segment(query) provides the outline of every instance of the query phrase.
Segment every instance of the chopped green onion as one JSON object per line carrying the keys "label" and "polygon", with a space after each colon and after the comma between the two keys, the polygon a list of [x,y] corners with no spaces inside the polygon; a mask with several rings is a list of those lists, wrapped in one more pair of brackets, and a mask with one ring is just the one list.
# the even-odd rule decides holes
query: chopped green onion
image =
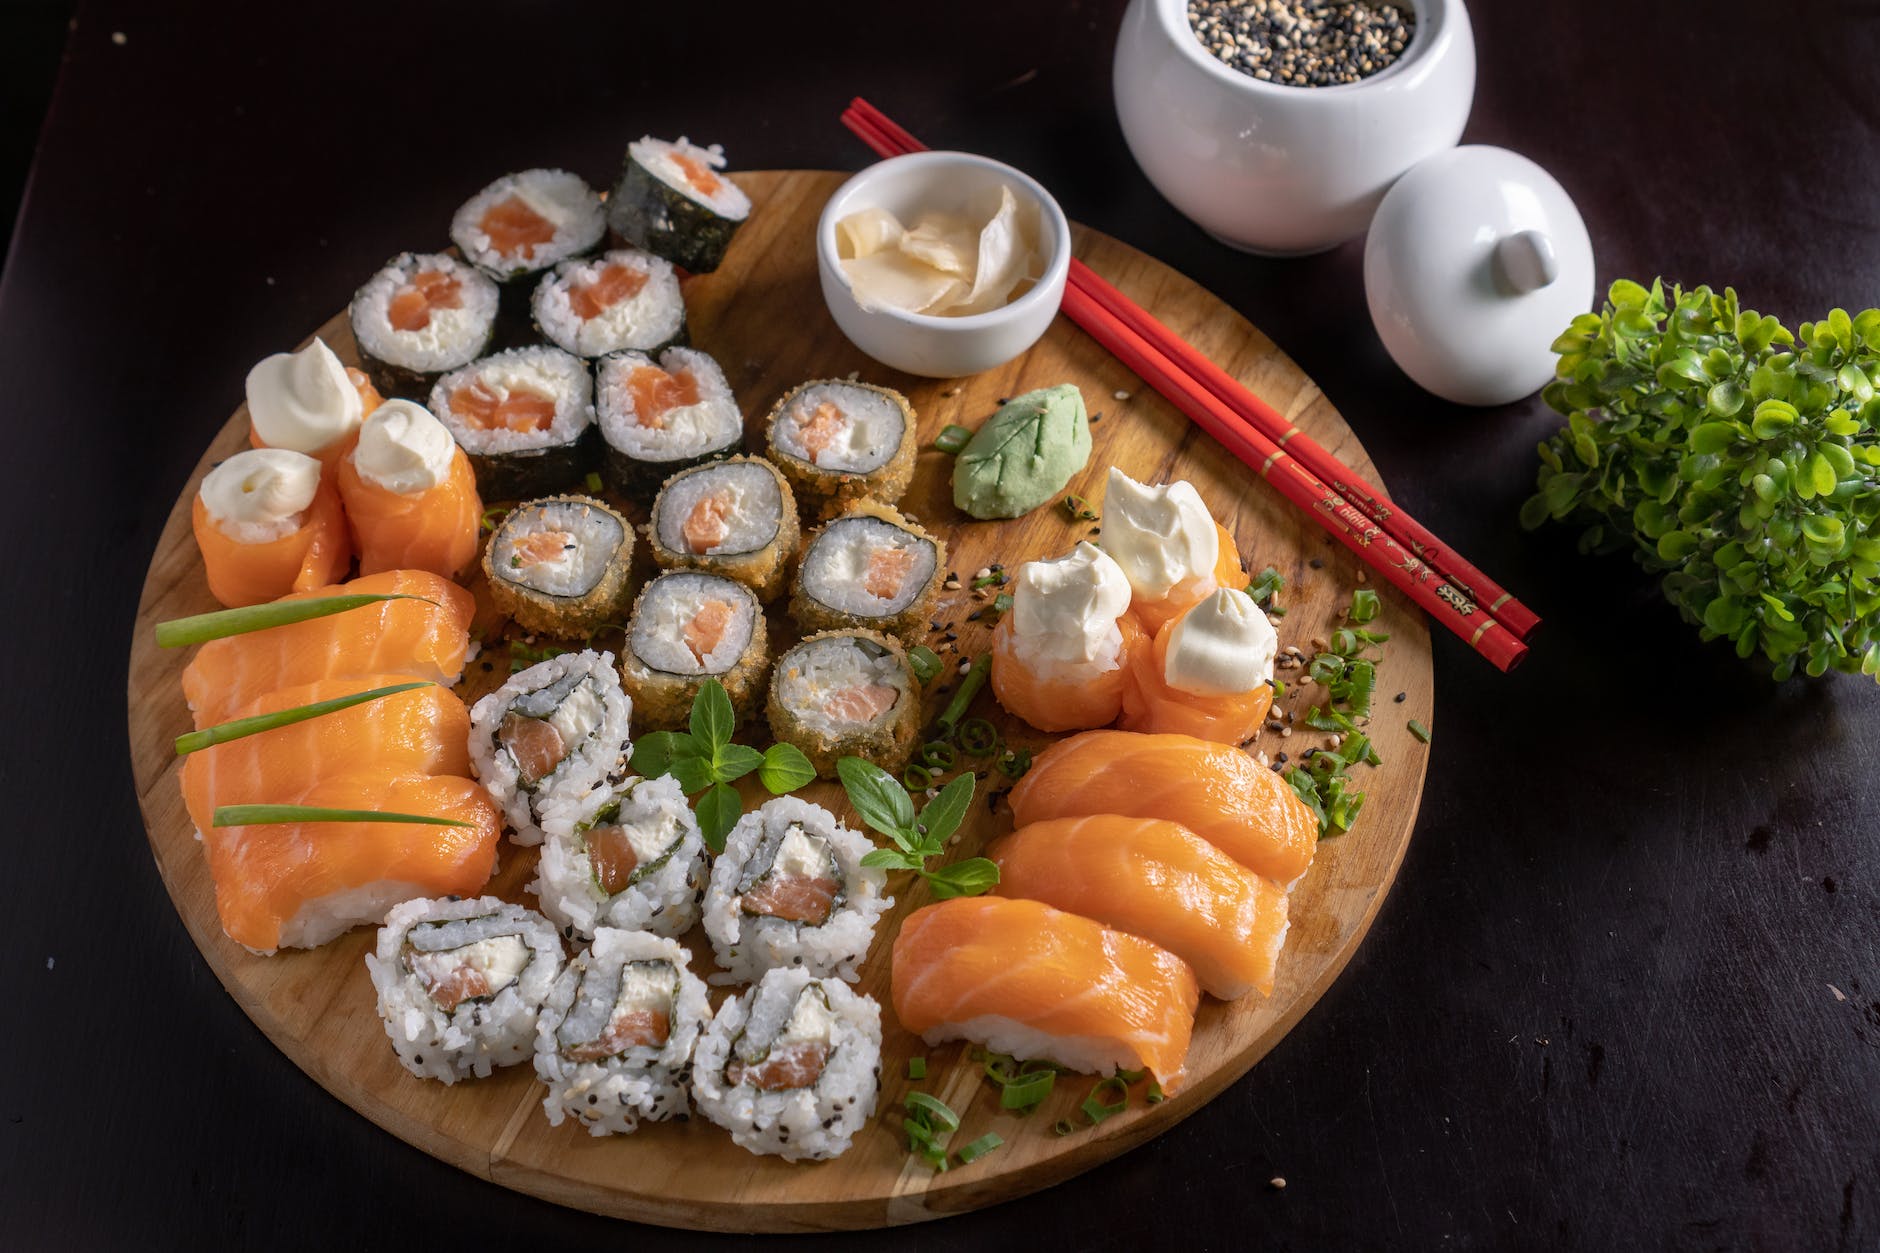
{"label": "chopped green onion", "polygon": [[912,1057],[907,1060],[907,1078],[916,1081],[922,1080],[926,1077],[927,1067],[925,1057]]}
{"label": "chopped green onion", "polygon": [[946,708],[937,721],[938,727],[949,733],[953,731],[988,680],[991,664],[991,654],[983,654],[972,663]]}
{"label": "chopped green onion", "polygon": [[1426,744],[1430,742],[1431,736],[1430,729],[1418,719],[1410,719],[1407,726],[1410,733],[1421,742]]}
{"label": "chopped green onion", "polygon": [[1284,698],[1287,690],[1287,686],[1284,681],[1274,679],[1269,681],[1274,689],[1272,700],[1276,702]]}
{"label": "chopped green onion", "polygon": [[1002,1108],[1019,1113],[1027,1113],[1039,1106],[1053,1091],[1057,1075],[1055,1071],[1045,1071],[1021,1075],[1002,1083],[1000,1101]]}
{"label": "chopped green onion", "polygon": [[603,484],[601,476],[598,472],[590,471],[585,477],[585,484],[588,492],[597,494],[602,490]]}
{"label": "chopped green onion", "polygon": [[1068,1135],[1072,1133],[1076,1130],[1076,1126],[1069,1119],[1060,1119],[1053,1126],[1054,1133],[1060,1136]]}
{"label": "chopped green onion", "polygon": [[933,446],[937,450],[950,455],[958,455],[972,438],[973,432],[968,428],[950,423],[937,435]]}
{"label": "chopped green onion", "polygon": [[469,822],[441,817],[384,811],[329,808],[298,805],[247,804],[216,807],[210,824],[218,828],[259,824],[369,822],[397,824],[438,825],[467,828],[476,825]]}
{"label": "chopped green onion", "polygon": [[918,763],[911,763],[906,769],[902,777],[902,783],[911,792],[920,792],[932,787],[935,781],[935,776],[932,770]]}
{"label": "chopped green onion", "polygon": [[520,662],[527,666],[538,664],[564,654],[567,650],[555,645],[543,645],[539,647],[532,647],[520,640],[510,642],[508,648],[512,669]]}
{"label": "chopped green onion", "polygon": [[908,1138],[909,1152],[917,1155],[935,1171],[947,1170],[946,1142],[959,1126],[958,1116],[947,1105],[926,1093],[910,1092],[906,1096],[903,1126]]}
{"label": "chopped green onion", "polygon": [[1276,568],[1268,566],[1245,589],[1247,594],[1263,609],[1270,611],[1275,610],[1274,596],[1285,587],[1285,579]]}
{"label": "chopped green onion", "polygon": [[957,733],[957,741],[962,751],[970,757],[983,757],[990,755],[1000,747],[1001,739],[997,728],[987,719],[975,717],[959,725]]}
{"label": "chopped green onion", "polygon": [[[1128,1085],[1119,1075],[1101,1080],[1090,1092],[1079,1108],[1092,1125],[1096,1125],[1126,1110],[1128,1105]],[[1105,1091],[1115,1092],[1119,1098],[1113,1102],[1107,1102],[1100,1098]]]}
{"label": "chopped green onion", "polygon": [[1008,593],[999,593],[992,602],[992,606],[995,613],[1003,614],[1011,609],[1013,604],[1013,596]]}
{"label": "chopped green onion", "polygon": [[1030,748],[1010,749],[999,757],[996,764],[1001,773],[1014,780],[1021,778],[1029,769],[1032,763],[1032,754]]}
{"label": "chopped green onion", "polygon": [[1060,506],[1066,514],[1071,522],[1084,521],[1099,521],[1099,516],[1089,506],[1085,498],[1075,494],[1069,494],[1060,502]]}
{"label": "chopped green onion", "polygon": [[175,737],[175,751],[180,756],[216,745],[304,721],[387,696],[433,685],[430,681],[416,681],[382,687],[354,694],[227,722]]}
{"label": "chopped green onion", "polygon": [[436,602],[424,597],[398,593],[373,594],[357,593],[337,596],[275,601],[265,604],[212,612],[159,623],[155,628],[155,638],[161,648],[181,647],[341,613],[373,603],[401,599],[420,600],[435,606]]}
{"label": "chopped green onion", "polygon": [[926,645],[918,645],[908,651],[908,659],[918,681],[923,685],[931,681],[945,666],[935,651]]}
{"label": "chopped green onion", "polygon": [[1358,624],[1367,623],[1376,618],[1380,610],[1380,600],[1376,591],[1368,588],[1360,588],[1353,592],[1352,601],[1347,615],[1350,622]]}
{"label": "chopped green onion", "polygon": [[1145,1100],[1147,1104],[1152,1105],[1160,1103],[1167,1097],[1158,1080],[1151,1079],[1145,1094]]}
{"label": "chopped green onion", "polygon": [[958,755],[953,746],[941,740],[932,740],[922,745],[918,753],[919,762],[931,770],[938,772],[952,769],[957,764]]}
{"label": "chopped green onion", "polygon": [[959,1126],[959,1120],[954,1111],[943,1102],[929,1094],[918,1092],[911,1092],[906,1095],[905,1104],[910,1112],[918,1110],[924,1112],[933,1124],[942,1130],[949,1132],[957,1130]]}
{"label": "chopped green onion", "polygon": [[968,1165],[1001,1146],[1004,1142],[998,1134],[989,1132],[958,1151],[957,1157],[962,1165]]}
{"label": "chopped green onion", "polygon": [[484,511],[480,520],[480,531],[493,531],[498,527],[511,509],[506,506],[492,506]]}

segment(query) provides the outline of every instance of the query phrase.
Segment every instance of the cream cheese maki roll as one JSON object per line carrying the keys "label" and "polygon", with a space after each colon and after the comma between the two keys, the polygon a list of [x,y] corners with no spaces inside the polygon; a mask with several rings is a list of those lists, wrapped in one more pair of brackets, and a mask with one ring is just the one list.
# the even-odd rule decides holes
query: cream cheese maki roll
{"label": "cream cheese maki roll", "polygon": [[391,909],[378,933],[376,951],[365,958],[377,995],[377,1010],[402,1064],[415,1075],[451,1084],[461,1078],[488,1076],[494,1067],[514,1064],[529,1057],[535,1044],[539,1011],[563,967],[562,942],[553,925],[534,911],[489,896],[473,899],[408,900]]}
{"label": "cream cheese maki roll", "polygon": [[762,600],[771,601],[783,590],[789,559],[798,546],[800,533],[793,492],[778,470],[764,459],[741,456],[684,470],[667,480],[654,502],[648,533],[654,561],[664,569],[696,569],[732,578],[752,588]]}
{"label": "cream cheese maki roll", "polygon": [[724,852],[715,858],[705,901],[704,925],[726,979],[745,983],[769,970],[786,967],[855,982],[882,913],[894,904],[885,891],[885,873],[861,863],[873,845],[865,836],[842,825],[828,810],[794,797],[783,795],[742,816],[727,835]]}
{"label": "cream cheese maki roll", "polygon": [[625,775],[629,756],[632,704],[619,682],[612,653],[588,651],[554,657],[517,674],[472,706],[469,748],[473,769],[484,787],[503,808],[517,844],[528,846],[542,842],[544,821],[560,808],[577,806],[595,792],[604,792]]}
{"label": "cream cheese maki roll", "polygon": [[919,731],[919,684],[898,641],[870,630],[830,631],[808,637],[777,660],[769,691],[767,715],[774,738],[800,748],[823,778],[834,778],[840,756],[861,756],[898,776],[905,768]]}
{"label": "cream cheese maki roll", "polygon": [[535,1034],[535,1071],[548,1090],[542,1105],[552,1126],[576,1118],[595,1136],[633,1133],[642,1119],[660,1121],[689,1116],[687,1090],[693,1049],[712,1017],[705,984],[688,970],[688,951],[673,940],[642,932],[602,927],[590,948],[574,957],[548,995]]}
{"label": "cream cheese maki roll", "polygon": [[649,580],[635,603],[622,660],[622,679],[645,727],[668,730],[686,725],[694,699],[707,678],[719,680],[740,717],[752,714],[769,659],[766,622],[756,595],[743,584],[720,576],[681,570]]}
{"label": "cream cheese maki roll", "polygon": [[527,630],[564,638],[587,638],[602,625],[619,619],[629,603],[633,529],[626,519],[601,502],[585,496],[562,496],[523,503],[508,513],[499,523],[484,552],[482,563],[496,607]]}
{"label": "cream cheese maki roll", "polygon": [[428,407],[470,457],[480,495],[485,502],[525,499],[561,491],[579,483],[595,462],[598,438],[595,434],[592,379],[585,361],[550,346],[514,349],[488,356],[443,376],[432,388]]}
{"label": "cream cheese maki roll", "polygon": [[826,380],[804,383],[784,396],[769,415],[766,433],[768,452],[802,497],[821,506],[825,515],[838,512],[843,505],[863,498],[893,505],[907,489],[915,466],[915,413],[906,398],[892,389],[850,381]]}
{"label": "cream cheese maki roll", "polygon": [[805,970],[771,970],[753,989],[725,1001],[697,1046],[692,1093],[701,1113],[730,1132],[735,1143],[755,1154],[780,1156],[788,1160],[824,1160],[843,1154],[874,1111],[880,1084],[880,1013],[878,1003],[835,980],[815,977]]}
{"label": "cream cheese maki roll", "polygon": [[501,302],[497,284],[480,270],[445,253],[422,254],[405,252],[391,259],[356,292],[348,311],[351,327],[368,374],[384,395],[422,398],[438,376],[472,362],[489,350]]}
{"label": "cream cheese maki roll", "polygon": [[686,342],[685,306],[673,265],[664,259],[636,249],[620,249],[589,259],[564,260],[538,282],[532,298],[533,319],[544,338],[566,351],[585,358],[596,358],[618,351],[632,350],[652,354]]}
{"label": "cream cheese maki roll", "polygon": [[925,634],[931,621],[945,562],[945,544],[914,525],[892,507],[866,501],[850,508],[846,513],[812,534],[793,586],[789,611],[804,632],[846,628],[871,628],[912,643]]}
{"label": "cream cheese maki roll", "polygon": [[641,352],[625,352],[604,357],[597,370],[597,404],[603,441],[602,474],[610,488],[627,496],[649,489],[678,470],[697,463],[728,456],[740,448],[744,432],[743,415],[719,365],[708,354],[687,348],[670,348],[655,358]]}
{"label": "cream cheese maki roll", "polygon": [[589,939],[603,926],[679,937],[697,921],[707,875],[706,852],[697,821],[677,781],[668,776],[655,779],[630,778],[612,788],[598,789],[578,803],[556,810],[542,821],[545,838],[531,890],[537,895],[544,913],[570,932]]}
{"label": "cream cheese maki roll", "polygon": [[502,282],[542,271],[565,259],[585,254],[599,245],[607,227],[599,196],[577,175],[559,169],[530,169],[502,176],[474,195],[458,209],[451,223],[451,238],[467,260]]}
{"label": "cream cheese maki roll", "polygon": [[681,137],[675,143],[646,136],[630,144],[623,170],[606,208],[609,223],[622,237],[695,273],[716,270],[737,230],[748,217],[752,205],[743,190],[720,173],[726,162],[720,146],[700,147]]}

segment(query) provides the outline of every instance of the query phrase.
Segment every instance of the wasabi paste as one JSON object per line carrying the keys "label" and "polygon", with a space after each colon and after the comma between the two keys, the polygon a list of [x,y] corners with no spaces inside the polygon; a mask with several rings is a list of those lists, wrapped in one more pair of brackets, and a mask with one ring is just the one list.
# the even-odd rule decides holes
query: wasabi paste
{"label": "wasabi paste", "polygon": [[953,474],[954,502],[958,508],[979,519],[1014,518],[1054,500],[1073,476],[1086,465],[1091,449],[1091,435],[1084,401],[1076,385],[1064,384],[1027,393],[1007,401],[977,432],[958,455]]}

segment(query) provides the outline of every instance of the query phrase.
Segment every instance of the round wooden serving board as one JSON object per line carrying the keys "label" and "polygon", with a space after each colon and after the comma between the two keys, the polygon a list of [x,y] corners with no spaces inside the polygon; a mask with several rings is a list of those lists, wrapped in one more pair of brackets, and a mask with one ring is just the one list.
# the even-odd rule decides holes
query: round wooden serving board
{"label": "round wooden serving board", "polygon": [[[204,471],[246,444],[247,412],[238,409],[209,447],[168,521],[147,574],[131,649],[128,707],[135,780],[158,868],[186,925],[224,985],[266,1034],[330,1092],[397,1136],[478,1176],[570,1206],[659,1224],[740,1232],[862,1228],[924,1220],[1028,1194],[1102,1162],[1174,1125],[1244,1074],[1306,1012],[1346,964],[1377,912],[1405,852],[1418,807],[1428,752],[1405,728],[1410,717],[1433,721],[1429,639],[1422,616],[1390,587],[1378,587],[1384,608],[1374,627],[1392,635],[1378,676],[1378,712],[1369,729],[1384,764],[1357,772],[1369,798],[1353,833],[1321,843],[1315,864],[1291,897],[1291,923],[1273,996],[1201,1004],[1183,1088],[1153,1107],[1137,1087],[1128,1112],[1060,1137],[1052,1124],[1074,1114],[1094,1080],[1064,1075],[1046,1106],[1023,1118],[1004,1113],[965,1045],[926,1046],[895,1023],[889,991],[889,948],[903,916],[929,901],[927,890],[902,873],[889,879],[898,904],[883,920],[859,985],[883,1006],[882,1084],[877,1113],[837,1161],[795,1165],[746,1153],[707,1120],[645,1125],[635,1135],[593,1139],[577,1124],[550,1128],[540,1106],[543,1091],[527,1064],[448,1087],[406,1073],[384,1035],[363,961],[375,935],[362,927],[319,949],[259,958],[223,936],[210,878],[181,799],[171,739],[191,726],[178,681],[191,650],[158,650],[152,624],[213,608],[189,525],[189,504]],[[826,172],[755,172],[737,176],[756,206],[721,270],[686,281],[692,340],[720,361],[750,421],[751,448],[761,448],[761,420],[781,392],[805,379],[849,375],[903,390],[920,416],[920,468],[902,507],[948,543],[948,565],[968,584],[981,567],[1060,555],[1092,529],[1051,506],[1010,522],[974,522],[951,506],[949,457],[929,449],[944,424],[978,425],[1004,397],[1069,380],[1081,387],[1094,417],[1094,455],[1068,488],[1097,502],[1112,463],[1145,482],[1188,478],[1236,538],[1250,571],[1276,565],[1287,578],[1280,640],[1309,652],[1335,628],[1364,569],[1342,548],[1062,317],[1026,356],[978,377],[942,382],[896,375],[863,356],[833,326],[819,295],[812,234],[820,209],[845,175]],[[1362,447],[1320,390],[1257,329],[1196,284],[1117,241],[1077,227],[1076,253],[1372,482],[1377,477]],[[996,1130],[1005,1145],[974,1164],[935,1174],[908,1155],[900,1126],[903,1097],[914,1087],[942,1099],[963,1116],[954,1148]],[[991,618],[965,620],[985,599],[968,588],[944,594],[938,620],[960,635],[950,662],[985,651]],[[458,690],[471,700],[507,677],[502,627],[478,587],[485,647]],[[975,801],[956,854],[968,857],[1011,826],[1008,806]],[[506,844],[490,891],[525,904],[536,853]],[[1254,750],[1299,757],[1326,738],[1301,726],[1290,738],[1266,731]],[[1040,747],[1050,740],[998,712],[988,692],[977,705],[1015,742]],[[357,357],[343,312],[318,332],[346,361]],[[803,793],[859,827],[837,786],[818,782]],[[1314,694],[1293,669],[1286,705],[1302,717]],[[772,609],[773,653],[795,636],[784,617]],[[931,716],[958,676],[947,672],[927,692]],[[695,930],[696,971],[711,973],[709,947]],[[926,1079],[907,1080],[908,1058],[926,1058]],[[764,743],[762,724],[741,729],[740,741]],[[648,500],[619,502],[643,522]],[[994,772],[980,794],[1008,785]]]}

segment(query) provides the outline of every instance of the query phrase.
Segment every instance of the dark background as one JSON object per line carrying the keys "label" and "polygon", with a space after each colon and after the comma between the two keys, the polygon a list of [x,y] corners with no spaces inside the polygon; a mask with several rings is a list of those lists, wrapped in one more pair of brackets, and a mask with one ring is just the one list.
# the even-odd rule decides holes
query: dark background
{"label": "dark background", "polygon": [[[1122,4],[970,0],[942,6],[202,5],[166,12],[88,3],[74,23],[0,294],[1,508],[10,712],[0,744],[11,886],[0,949],[0,1249],[432,1246],[461,1239],[499,1246],[730,1246],[726,1239],[633,1229],[511,1194],[433,1161],[328,1098],[245,1019],[193,948],[153,871],[125,763],[125,657],[139,584],[161,523],[202,446],[239,400],[246,367],[317,326],[393,250],[439,245],[451,208],[498,171],[560,163],[606,181],[626,140],[646,132],[724,141],[739,167],[858,167],[870,157],[835,121],[847,96],[864,93],[928,141],[1012,160],[1052,187],[1070,214],[1152,252],[1241,308],[1314,376],[1362,436],[1396,496],[1548,619],[1531,661],[1505,678],[1441,634],[1433,759],[1416,839],[1375,929],[1335,988],[1245,1081],[1155,1143],[1037,1197],[895,1235],[906,1248],[1797,1248],[1880,1248],[1880,899],[1873,685],[1850,677],[1776,686],[1695,639],[1629,564],[1576,557],[1569,534],[1522,535],[1513,521],[1552,418],[1537,401],[1473,412],[1424,397],[1386,359],[1364,315],[1357,244],[1300,262],[1261,262],[1215,246],[1159,199],[1129,161],[1109,105],[1108,61]],[[1552,170],[1580,201],[1604,281],[1621,276],[1735,284],[1748,304],[1795,321],[1880,302],[1880,11],[1871,3],[1477,2],[1480,80],[1467,140],[1513,146]],[[0,7],[0,195],[10,198],[60,52],[64,8],[31,2]]]}

